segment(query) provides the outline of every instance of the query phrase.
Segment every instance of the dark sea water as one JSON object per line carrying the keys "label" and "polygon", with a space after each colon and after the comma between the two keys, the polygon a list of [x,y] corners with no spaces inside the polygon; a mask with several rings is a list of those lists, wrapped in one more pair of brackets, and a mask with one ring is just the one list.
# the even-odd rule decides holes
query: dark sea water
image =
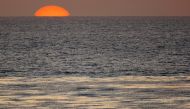
{"label": "dark sea water", "polygon": [[86,74],[95,73],[99,75],[132,75],[189,75],[190,71],[190,17],[69,17],[67,18],[0,18],[0,72],[11,74],[18,72],[48,73],[75,73]]}
{"label": "dark sea water", "polygon": [[54,18],[17,17],[1,17],[0,20],[0,108],[5,109],[36,109],[61,109],[65,108],[82,109],[190,109],[190,17],[76,17]]}

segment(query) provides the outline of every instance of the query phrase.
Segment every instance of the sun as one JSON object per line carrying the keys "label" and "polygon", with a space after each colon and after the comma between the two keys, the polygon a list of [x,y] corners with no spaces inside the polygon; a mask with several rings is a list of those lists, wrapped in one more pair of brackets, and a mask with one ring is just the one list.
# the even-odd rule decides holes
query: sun
{"label": "sun", "polygon": [[41,17],[61,17],[70,16],[70,13],[64,8],[59,6],[53,5],[48,5],[50,6],[45,6],[37,10],[34,14],[34,16]]}

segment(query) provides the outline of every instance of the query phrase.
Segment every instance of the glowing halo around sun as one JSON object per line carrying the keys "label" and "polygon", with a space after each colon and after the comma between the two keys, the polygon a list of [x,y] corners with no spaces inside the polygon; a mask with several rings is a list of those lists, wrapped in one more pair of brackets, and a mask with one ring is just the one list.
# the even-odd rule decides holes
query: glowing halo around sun
{"label": "glowing halo around sun", "polygon": [[45,6],[37,10],[34,14],[34,16],[39,17],[61,17],[70,16],[70,13],[64,8],[59,6],[53,5],[48,5],[50,6]]}

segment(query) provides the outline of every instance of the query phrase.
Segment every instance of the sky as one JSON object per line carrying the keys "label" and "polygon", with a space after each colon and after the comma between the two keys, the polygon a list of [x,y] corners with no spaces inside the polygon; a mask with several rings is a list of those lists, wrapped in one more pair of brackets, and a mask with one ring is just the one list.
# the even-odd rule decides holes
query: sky
{"label": "sky", "polygon": [[33,16],[35,12],[35,11],[44,6],[49,5],[57,5],[61,6],[65,8],[70,12],[72,16],[190,16],[190,0],[0,0],[0,16]]}

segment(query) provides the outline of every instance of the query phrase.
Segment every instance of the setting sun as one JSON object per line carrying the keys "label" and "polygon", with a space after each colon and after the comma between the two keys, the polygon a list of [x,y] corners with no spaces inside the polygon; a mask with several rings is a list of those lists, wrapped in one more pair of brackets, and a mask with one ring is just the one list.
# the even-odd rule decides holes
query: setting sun
{"label": "setting sun", "polygon": [[63,7],[51,5],[52,6],[45,6],[36,11],[34,15],[36,16],[43,17],[43,16],[46,17],[46,16],[49,17],[59,17],[70,16],[70,13],[65,9]]}

